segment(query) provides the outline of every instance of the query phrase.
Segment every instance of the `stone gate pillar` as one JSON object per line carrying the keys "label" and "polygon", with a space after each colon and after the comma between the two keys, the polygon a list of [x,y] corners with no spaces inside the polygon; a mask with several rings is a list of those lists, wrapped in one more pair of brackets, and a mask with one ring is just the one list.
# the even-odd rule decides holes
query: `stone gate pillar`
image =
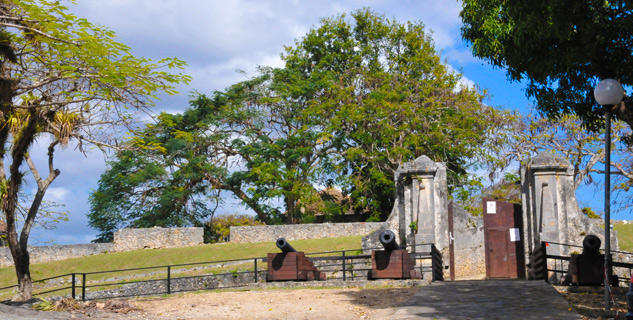
{"label": "stone gate pillar", "polygon": [[[581,212],[576,200],[574,182],[574,169],[570,162],[566,159],[547,152],[543,152],[528,161],[528,163],[521,166],[521,186],[524,229],[524,241],[527,265],[528,278],[534,276],[534,271],[531,267],[533,250],[543,242],[550,242],[566,244],[581,245],[584,237],[589,234],[595,234],[604,243],[604,229],[599,226],[604,221],[600,219],[590,219]],[[548,254],[569,256],[570,252],[570,247],[551,244],[547,248]],[[613,233],[611,243],[613,248],[618,248],[617,238]]]}
{"label": "stone gate pillar", "polygon": [[[433,161],[426,156],[422,156],[412,161],[402,164],[395,173],[396,191],[396,197],[394,207],[391,214],[385,223],[384,227],[369,235],[363,239],[363,248],[377,247],[381,245],[377,241],[379,233],[387,228],[393,230],[398,236],[400,244],[406,244],[410,251],[414,251],[413,245],[423,243],[434,243],[440,251],[448,247],[448,211],[446,167],[443,163]],[[417,224],[417,232],[412,231],[411,226]]]}
{"label": "stone gate pillar", "polygon": [[[522,179],[522,197],[525,243],[527,247],[525,252],[531,252],[536,245],[543,241],[562,243],[569,243],[568,235],[566,231],[568,228],[569,200],[575,199],[574,190],[569,190],[569,185],[573,186],[573,173],[568,170],[573,169],[567,160],[548,153],[542,153],[529,161],[527,166],[523,166],[521,171]],[[553,254],[566,254],[566,248],[553,247],[547,249]]]}
{"label": "stone gate pillar", "polygon": [[[405,163],[399,167],[396,173],[396,180],[404,182],[404,198],[400,198],[404,214],[400,222],[400,238],[406,241],[407,245],[413,245],[423,243],[434,243],[439,251],[448,246],[448,223],[446,167],[443,163],[433,161],[426,156],[421,156],[413,161]],[[413,224],[417,224],[417,234],[409,227]]]}

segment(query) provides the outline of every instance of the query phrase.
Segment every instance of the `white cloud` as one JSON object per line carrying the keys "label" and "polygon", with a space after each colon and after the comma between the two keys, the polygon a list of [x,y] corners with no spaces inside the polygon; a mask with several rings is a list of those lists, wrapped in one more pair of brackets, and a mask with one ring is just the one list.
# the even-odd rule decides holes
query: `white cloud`
{"label": "white cloud", "polygon": [[48,200],[63,203],[64,201],[68,199],[65,197],[71,193],[68,189],[61,187],[52,187],[48,188],[44,199]]}
{"label": "white cloud", "polygon": [[457,49],[451,49],[445,52],[443,52],[442,57],[448,59],[451,63],[455,63],[459,65],[464,65],[474,63],[482,63],[478,58],[474,57],[470,49],[464,48],[459,48]]}
{"label": "white cloud", "polygon": [[465,76],[453,68],[452,65],[448,64],[446,65],[447,67],[449,72],[455,73],[460,75],[460,78],[457,85],[454,90],[454,91],[458,91],[462,89],[463,88],[475,89],[476,85],[475,82]]}
{"label": "white cloud", "polygon": [[474,81],[471,80],[464,76],[461,77],[458,83],[458,87],[461,88],[465,88],[474,89],[476,85]]}

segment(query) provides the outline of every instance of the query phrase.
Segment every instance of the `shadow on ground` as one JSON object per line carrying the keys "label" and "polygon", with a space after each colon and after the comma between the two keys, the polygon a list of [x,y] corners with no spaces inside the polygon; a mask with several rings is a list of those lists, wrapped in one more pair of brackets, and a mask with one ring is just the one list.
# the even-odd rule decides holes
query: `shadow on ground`
{"label": "shadow on ground", "polygon": [[342,292],[342,294],[350,298],[352,303],[365,307],[377,309],[381,309],[402,306],[419,290],[419,287],[408,287],[406,288],[364,288],[354,291]]}

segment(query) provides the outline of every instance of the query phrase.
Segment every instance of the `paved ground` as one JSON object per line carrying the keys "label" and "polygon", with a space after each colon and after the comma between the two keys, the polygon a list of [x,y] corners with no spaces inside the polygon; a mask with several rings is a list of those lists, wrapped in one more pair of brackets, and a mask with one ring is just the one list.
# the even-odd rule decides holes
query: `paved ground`
{"label": "paved ground", "polygon": [[507,280],[487,280],[485,281],[468,281],[436,282],[430,285],[421,287],[417,293],[403,307],[396,311],[391,319],[429,319],[434,320],[459,319],[583,319],[576,311],[572,310],[566,300],[552,287],[543,281]]}

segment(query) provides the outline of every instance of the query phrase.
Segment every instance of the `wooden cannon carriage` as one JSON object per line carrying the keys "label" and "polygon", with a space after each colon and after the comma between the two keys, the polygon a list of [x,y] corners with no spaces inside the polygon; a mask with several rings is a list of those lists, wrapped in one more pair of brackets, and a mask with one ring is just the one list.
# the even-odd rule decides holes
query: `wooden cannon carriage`
{"label": "wooden cannon carriage", "polygon": [[422,279],[420,271],[415,269],[415,265],[414,261],[410,256],[407,250],[401,249],[396,242],[394,233],[389,230],[381,232],[379,239],[385,250],[373,250],[371,253],[372,269],[368,274],[368,279]]}
{"label": "wooden cannon carriage", "polygon": [[267,282],[276,281],[301,281],[324,280],[326,279],[325,273],[319,271],[310,260],[306,257],[304,252],[298,252],[283,238],[279,238],[276,242],[277,247],[283,252],[279,253],[268,253],[267,257],[268,271],[266,280]]}

